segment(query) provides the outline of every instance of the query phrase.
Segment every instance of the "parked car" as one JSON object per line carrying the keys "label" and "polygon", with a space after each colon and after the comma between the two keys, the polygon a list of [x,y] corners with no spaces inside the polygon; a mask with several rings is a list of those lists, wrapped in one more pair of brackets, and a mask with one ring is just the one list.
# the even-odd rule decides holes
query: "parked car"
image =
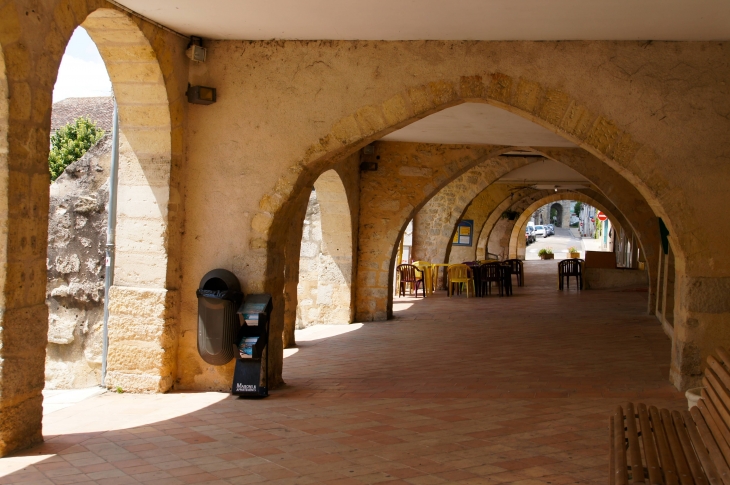
{"label": "parked car", "polygon": [[526,245],[528,245],[536,241],[536,238],[534,234],[534,230],[533,226],[528,226],[526,229],[526,234],[525,232],[526,238]]}
{"label": "parked car", "polygon": [[548,235],[553,235],[555,234],[554,225],[552,224],[549,224],[545,225],[546,229],[547,229]]}
{"label": "parked car", "polygon": [[536,225],[534,229],[534,233],[535,237],[541,236],[544,238],[548,237],[547,236],[547,232],[544,226],[542,225]]}

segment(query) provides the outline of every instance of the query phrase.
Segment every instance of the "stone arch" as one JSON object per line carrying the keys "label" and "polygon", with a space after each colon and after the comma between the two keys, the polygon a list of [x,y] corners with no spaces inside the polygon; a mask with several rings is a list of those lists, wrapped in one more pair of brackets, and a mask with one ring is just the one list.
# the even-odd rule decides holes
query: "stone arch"
{"label": "stone arch", "polygon": [[[624,207],[632,213],[634,230],[640,232],[643,240],[653,242],[644,248],[651,278],[656,274],[656,251],[652,246],[658,230],[656,218],[648,204],[631,184],[609,167],[601,163],[593,156],[580,149],[533,149],[546,157],[569,167],[587,178],[603,191],[599,194],[591,188],[593,193],[608,205]],[[425,215],[430,241],[430,251],[424,254],[418,254],[418,259],[429,259],[427,255],[437,255],[430,260],[447,261],[451,247],[451,240],[456,222],[466,214],[478,199],[479,195],[470,200],[470,197],[484,186],[484,180],[479,175],[479,167],[492,161],[481,163],[450,182],[426,203],[420,214],[430,208],[430,212]],[[511,205],[507,203],[498,214],[490,214],[490,224],[481,228],[483,246],[497,246],[488,251],[496,254],[503,250],[502,258],[509,255],[509,235],[515,221],[501,220],[498,216]],[[519,201],[524,196],[535,193],[535,189],[525,188],[513,202]],[[490,237],[493,230],[497,231],[499,237]],[[542,192],[547,196],[554,192]],[[518,207],[517,212],[521,211],[525,207]],[[425,146],[419,151],[426,152]],[[564,213],[569,209],[563,208]]]}
{"label": "stone arch", "polygon": [[165,315],[169,310],[168,282],[170,185],[172,150],[170,105],[164,77],[155,51],[138,25],[121,11],[100,7],[88,14],[81,24],[95,43],[107,68],[119,110],[120,132],[120,155],[114,284],[110,293],[109,345],[106,382],[108,387],[136,391],[167,391],[173,385],[176,343],[171,325],[174,321]]}
{"label": "stone arch", "polygon": [[[455,246],[449,243],[446,251],[448,262],[454,263],[479,259],[485,259],[483,253],[478,255],[478,239],[487,220],[505,200],[509,200],[516,193],[523,191],[519,186],[508,184],[491,184],[480,193],[471,201],[460,219],[473,220],[474,230],[471,247],[459,246]],[[503,211],[498,212],[501,215]]]}
{"label": "stone arch", "polygon": [[[492,161],[486,160],[463,173],[451,181],[427,200],[415,217],[414,236],[417,240],[415,259],[440,263],[448,262],[450,242],[453,237],[455,224],[461,219],[468,208],[482,193],[491,187],[493,180],[489,171],[484,168]],[[517,161],[515,166],[524,165],[523,161]],[[424,238],[424,233],[429,236]]]}
{"label": "stone arch", "polygon": [[[284,285],[284,245],[275,240],[284,236],[290,215],[296,210],[293,203],[301,191],[313,181],[313,175],[389,133],[436,112],[464,102],[479,102],[494,105],[530,120],[566,138],[593,155],[629,181],[658,215],[669,220],[669,211],[664,208],[663,203],[674,204],[669,198],[658,195],[666,192],[661,188],[668,185],[659,168],[657,155],[652,147],[641,144],[617,122],[599,113],[595,113],[570,94],[555,86],[543,85],[537,80],[522,77],[516,78],[500,72],[489,72],[444,79],[409,87],[382,102],[363,106],[333,123],[329,131],[307,148],[278,181],[273,192],[262,197],[259,205],[260,209],[251,219],[250,245],[265,262],[263,286],[277,296]],[[684,259],[682,236],[677,238],[677,262]],[[274,314],[274,327],[282,327],[282,314]],[[276,383],[280,381],[280,368],[272,368],[272,377]],[[276,350],[277,341],[270,342],[279,363],[281,350]],[[677,234],[671,220],[667,225],[671,234]]]}
{"label": "stone arch", "polygon": [[252,243],[257,246],[256,238],[267,238],[287,209],[283,207],[300,180],[303,171],[331,164],[344,155],[351,153],[389,133],[436,112],[466,102],[480,102],[490,104],[521,116],[542,126],[573,142],[610,166],[634,185],[660,216],[668,217],[659,200],[649,187],[653,181],[631,171],[632,161],[638,156],[646,163],[655,162],[656,157],[651,149],[633,140],[631,134],[620,129],[617,123],[601,115],[592,113],[578,101],[566,93],[527,79],[514,79],[502,73],[495,72],[482,75],[462,76],[458,82],[442,80],[412,87],[380,104],[366,106],[334,123],[330,132],[308,148],[304,157],[298,161],[288,175],[281,179],[274,194],[265,196],[260,205],[265,208],[252,219]]}
{"label": "stone arch", "polygon": [[[488,233],[487,237],[486,250],[492,253],[497,254],[502,258],[506,259],[510,257],[509,244],[511,231],[516,222],[516,219],[511,220],[498,218],[491,227],[485,227],[484,231]],[[511,211],[517,212],[521,215],[526,208],[537,200],[551,194],[549,190],[542,190],[530,189],[511,202],[508,208]]]}
{"label": "stone arch", "polygon": [[[378,172],[363,173],[361,180],[360,205],[362,209],[368,208],[370,212],[361,211],[358,257],[356,320],[361,321],[383,320],[389,317],[392,309],[393,262],[397,253],[397,243],[402,236],[410,220],[443,188],[452,183],[461,184],[465,178],[473,177],[475,187],[469,189],[472,197],[484,188],[510,171],[530,163],[527,157],[500,157],[509,147],[480,146],[476,147],[458,145],[435,148],[426,144],[419,144],[386,142],[375,144],[375,152],[380,156]],[[452,211],[447,221],[455,222],[470,198],[459,198],[461,206],[458,211]],[[438,250],[443,252],[454,228],[450,227],[438,236],[443,240]]]}
{"label": "stone arch", "polygon": [[[49,7],[48,13],[31,18],[34,24],[28,24],[30,17],[18,17],[15,3],[7,3],[0,12],[0,42],[4,55],[12,57],[14,62],[6,64],[9,103],[7,130],[7,190],[2,192],[1,217],[6,217],[7,264],[3,265],[3,276],[5,280],[2,330],[2,414],[6,417],[0,424],[0,454],[6,454],[41,440],[42,396],[48,325],[48,312],[45,301],[49,190],[48,157],[50,119],[53,87],[65,48],[74,30],[96,10],[102,8],[98,16],[108,13],[111,5],[101,0],[85,2],[62,0]],[[172,370],[175,358],[177,307],[174,289],[178,286],[179,270],[165,263],[165,274],[160,287],[121,286],[115,289],[112,312],[117,324],[115,330],[121,352],[110,362],[109,371],[120,371],[110,382],[131,391],[155,391],[168,389],[172,383]],[[113,35],[121,34],[110,26],[126,22],[145,38],[153,38],[157,50],[178,50],[182,41],[138,19],[133,20],[117,11],[117,17],[109,20],[108,47],[119,60],[137,52],[135,42],[114,46]],[[173,59],[167,56],[165,69],[157,65],[157,73],[167,72],[167,78],[161,78],[166,98],[174,101],[167,106],[167,116],[170,121],[170,106],[175,105],[179,113],[173,128],[167,123],[167,147],[176,146],[174,158],[181,159],[183,137],[178,136],[175,143],[170,143],[171,131],[181,133],[184,109],[183,98],[185,85],[178,84],[173,74]],[[179,231],[168,231],[166,226],[163,239],[167,250],[179,244]],[[116,82],[137,72],[130,58],[129,70],[118,68],[111,81]],[[166,207],[157,212],[166,212],[168,223],[178,201],[170,197]],[[138,171],[136,176],[155,178],[152,171]],[[147,40],[147,55],[157,59],[155,51]],[[128,247],[144,248],[140,241],[133,241]],[[155,159],[161,150],[154,148],[149,151]],[[155,193],[155,204],[161,206],[160,193]],[[147,116],[138,112],[140,120]],[[166,161],[171,166],[169,154]]]}
{"label": "stone arch", "polygon": [[[556,227],[563,227],[563,205],[559,203],[554,203],[550,205],[550,216],[549,214],[550,219],[549,223],[554,223]],[[556,217],[555,222],[553,222],[553,208],[556,212]]]}
{"label": "stone arch", "polygon": [[[488,242],[496,224],[502,221],[502,214],[511,207],[514,202],[523,198],[533,192],[534,189],[527,188],[515,193],[504,199],[489,215],[480,228],[478,238],[476,259],[487,259],[487,253],[490,253]],[[498,256],[505,257],[509,255],[506,253]]]}
{"label": "stone arch", "polygon": [[510,257],[519,257],[524,259],[524,250],[525,246],[524,233],[531,214],[541,206],[557,201],[569,199],[587,203],[603,211],[609,218],[615,227],[630,227],[622,213],[616,208],[584,193],[575,191],[559,192],[548,195],[530,204],[522,213],[515,223],[510,233],[509,244]]}
{"label": "stone arch", "polygon": [[104,61],[111,80],[119,111],[121,137],[120,144],[129,146],[128,157],[120,157],[120,163],[117,265],[114,278],[118,286],[131,286],[157,288],[166,286],[167,254],[165,240],[168,218],[171,149],[171,122],[168,98],[163,76],[155,53],[146,37],[131,19],[119,11],[110,9],[98,9],[88,15],[81,25],[95,43]]}
{"label": "stone arch", "polygon": [[352,233],[352,224],[347,193],[339,174],[332,169],[323,173],[314,184],[305,222],[300,253],[297,317],[297,329],[316,324],[342,324],[351,323],[354,311],[352,301],[353,252]]}
{"label": "stone arch", "polygon": [[[379,142],[374,144],[374,152],[380,159],[380,170],[363,176],[363,186],[361,192],[361,205],[378,214],[369,223],[361,227],[357,292],[364,296],[357,298],[356,319],[363,321],[388,318],[393,295],[385,284],[391,282],[394,275],[385,273],[392,265],[392,260],[395,256],[395,245],[410,217],[424,208],[443,190],[459,193],[443,199],[459,206],[449,208],[449,217],[440,222],[434,237],[438,242],[432,245],[445,255],[448,250],[456,221],[461,217],[466,206],[471,202],[470,197],[516,168],[534,162],[534,159],[503,157],[498,155],[513,148],[480,147]],[[592,177],[594,185],[605,187],[606,197],[625,207],[632,207],[647,234],[656,222],[651,209],[635,188],[613,170],[582,150],[570,149],[539,149],[544,156],[564,164],[583,175]],[[650,273],[654,274],[656,262],[648,258]],[[509,237],[508,232],[503,246],[508,247]],[[413,190],[405,188],[409,184],[416,186]],[[439,217],[427,216],[438,222]],[[423,260],[423,254],[419,253],[416,257]],[[402,224],[398,234],[394,229]],[[370,184],[377,190],[370,191]]]}

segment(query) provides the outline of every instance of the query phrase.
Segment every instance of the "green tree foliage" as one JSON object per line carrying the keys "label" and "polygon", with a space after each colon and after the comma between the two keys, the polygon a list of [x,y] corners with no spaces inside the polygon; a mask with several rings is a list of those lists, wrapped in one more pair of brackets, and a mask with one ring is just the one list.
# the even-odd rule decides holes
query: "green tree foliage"
{"label": "green tree foliage", "polygon": [[579,202],[576,202],[574,206],[573,211],[576,215],[580,215],[580,212],[582,207],[582,203],[578,201]]}
{"label": "green tree foliage", "polygon": [[51,149],[49,153],[49,165],[51,181],[55,181],[63,172],[67,166],[82,157],[90,147],[103,137],[104,131],[99,128],[89,118],[81,117],[59,129],[51,138]]}

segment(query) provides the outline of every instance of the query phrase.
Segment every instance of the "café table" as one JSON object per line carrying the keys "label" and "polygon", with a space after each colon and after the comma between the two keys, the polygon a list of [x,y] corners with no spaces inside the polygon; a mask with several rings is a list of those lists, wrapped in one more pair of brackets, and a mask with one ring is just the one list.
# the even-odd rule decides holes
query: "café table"
{"label": "caf\u00e9 table", "polygon": [[435,291],[438,288],[439,282],[438,278],[439,268],[444,267],[446,268],[452,264],[446,263],[434,263],[430,266],[432,266],[432,284]]}

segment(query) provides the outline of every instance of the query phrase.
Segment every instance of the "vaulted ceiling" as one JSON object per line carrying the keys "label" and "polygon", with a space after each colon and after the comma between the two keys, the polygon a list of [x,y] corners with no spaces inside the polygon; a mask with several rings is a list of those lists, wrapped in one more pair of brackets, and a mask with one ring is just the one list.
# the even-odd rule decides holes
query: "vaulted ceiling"
{"label": "vaulted ceiling", "polygon": [[138,13],[184,34],[216,39],[290,39],[443,40],[730,40],[730,1],[724,0],[364,0],[116,0],[121,4]]}

